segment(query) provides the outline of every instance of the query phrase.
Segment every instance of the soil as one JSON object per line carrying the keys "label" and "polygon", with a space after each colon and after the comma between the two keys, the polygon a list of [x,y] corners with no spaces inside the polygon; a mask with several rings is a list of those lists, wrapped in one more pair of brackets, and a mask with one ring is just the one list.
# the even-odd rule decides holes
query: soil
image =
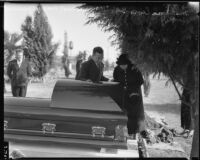
{"label": "soil", "polygon": [[[151,78],[151,88],[149,96],[143,98],[145,111],[148,115],[158,121],[163,118],[168,125],[167,126],[175,129],[179,132],[183,131],[180,125],[180,102],[177,94],[173,86],[174,85],[165,86],[165,82],[168,80],[163,76],[160,80]],[[191,149],[192,141],[192,137],[188,138],[178,137],[174,138],[176,145],[172,146],[169,144],[165,144],[161,143],[153,145],[147,145],[147,149],[150,157],[189,157]],[[57,75],[60,77],[56,77],[46,80],[43,84],[42,82],[36,83],[30,83],[28,86],[27,97],[31,97],[50,98],[57,78],[64,78],[64,71],[61,70],[59,75],[57,71]],[[12,96],[10,87],[10,83],[6,83],[6,88],[7,92],[3,96]],[[104,75],[110,78],[112,77],[112,72],[106,72]],[[74,79],[74,73],[69,77]]]}
{"label": "soil", "polygon": [[[163,78],[159,80],[157,79],[152,79],[151,77],[151,87],[150,94],[148,97],[144,97],[144,105],[146,113],[151,117],[157,120],[158,121],[162,118],[163,118],[169,128],[174,128],[177,132],[182,132],[182,128],[180,126],[180,102],[177,94],[173,86],[174,85],[166,86],[165,85],[166,80],[163,76]],[[148,152],[150,157],[184,157],[189,158],[190,156],[191,149],[192,143],[192,137],[187,138],[179,137],[174,137],[174,141],[176,145],[172,146],[170,144],[156,144],[157,146],[155,147],[148,145]]]}

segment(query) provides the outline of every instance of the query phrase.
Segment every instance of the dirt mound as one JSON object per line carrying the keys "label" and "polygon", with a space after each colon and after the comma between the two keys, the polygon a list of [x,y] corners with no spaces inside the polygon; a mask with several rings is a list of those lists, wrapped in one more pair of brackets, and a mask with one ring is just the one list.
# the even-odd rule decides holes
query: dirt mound
{"label": "dirt mound", "polygon": [[162,127],[163,126],[159,123],[153,118],[152,118],[145,113],[145,124],[146,128],[151,129],[158,129]]}

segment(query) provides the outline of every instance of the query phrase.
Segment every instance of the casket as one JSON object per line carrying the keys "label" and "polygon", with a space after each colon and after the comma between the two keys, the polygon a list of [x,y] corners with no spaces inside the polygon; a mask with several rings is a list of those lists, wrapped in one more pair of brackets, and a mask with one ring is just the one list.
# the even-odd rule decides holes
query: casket
{"label": "casket", "polygon": [[[121,100],[116,95],[118,84],[111,82],[107,82],[100,84],[93,83],[75,80],[58,80],[55,85],[50,99],[32,98],[4,97],[4,140],[9,142],[14,146],[19,146],[18,143],[25,148],[29,148],[30,153],[30,147],[34,148],[33,154],[41,152],[42,148],[48,151],[48,156],[51,153],[56,156],[55,149],[60,150],[58,155],[66,157],[66,153],[71,156],[76,153],[80,156],[80,153],[87,156],[92,152],[83,151],[90,149],[97,151],[98,150],[102,150],[102,148],[120,150],[128,150],[127,137],[127,130],[126,126],[127,122],[127,117],[120,107]],[[38,148],[41,148],[38,152],[34,150]]]}

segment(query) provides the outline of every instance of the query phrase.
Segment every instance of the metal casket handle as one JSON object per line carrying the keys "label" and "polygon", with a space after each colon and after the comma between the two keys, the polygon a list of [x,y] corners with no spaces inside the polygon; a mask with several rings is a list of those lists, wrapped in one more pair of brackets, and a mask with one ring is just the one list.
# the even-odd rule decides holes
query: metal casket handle
{"label": "metal casket handle", "polygon": [[8,121],[5,121],[4,119],[4,129],[5,131],[8,127]]}
{"label": "metal casket handle", "polygon": [[100,136],[103,138],[105,134],[106,128],[105,127],[97,126],[92,126],[92,135],[93,137]]}
{"label": "metal casket handle", "polygon": [[47,133],[52,133],[53,134],[55,132],[56,128],[56,124],[50,123],[42,123],[42,130],[44,134]]}

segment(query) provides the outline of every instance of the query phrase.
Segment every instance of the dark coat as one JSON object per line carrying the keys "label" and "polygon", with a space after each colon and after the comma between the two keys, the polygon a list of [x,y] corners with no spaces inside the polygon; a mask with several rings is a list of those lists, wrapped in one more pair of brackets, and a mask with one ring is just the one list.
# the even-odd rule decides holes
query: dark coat
{"label": "dark coat", "polygon": [[19,66],[16,59],[15,59],[11,61],[10,61],[8,65],[7,72],[8,75],[11,80],[11,85],[14,86],[26,86],[28,83],[28,77],[32,76],[31,67],[30,63],[25,59],[26,60],[23,60],[20,67]]}
{"label": "dark coat", "polygon": [[91,59],[87,61],[83,63],[82,62],[79,78],[81,80],[86,80],[90,79],[93,82],[98,82],[102,80],[103,80],[103,73],[102,75],[101,70],[95,63],[92,59]]}
{"label": "dark coat", "polygon": [[[127,86],[128,84],[127,89],[127,90],[129,93],[136,92],[134,93],[139,93],[139,91],[141,87],[141,86],[144,82],[141,72],[135,67],[136,66],[131,65],[127,68],[126,72]],[[120,82],[120,84],[123,88],[126,84],[125,79],[125,72],[118,66],[116,67],[115,68],[113,74],[114,81],[119,82]]]}
{"label": "dark coat", "polygon": [[[135,65],[129,65],[127,69],[126,68],[126,72],[118,66],[114,68],[113,77],[115,82],[120,82],[120,84],[119,84],[121,92],[118,94],[121,94],[123,100],[122,104],[123,106],[122,108],[127,112],[128,120],[127,126],[129,135],[130,134],[136,133],[143,130],[144,130],[144,111],[142,95],[141,89],[141,85],[142,85],[144,81],[141,73]],[[134,95],[131,94],[135,93],[134,94]]]}
{"label": "dark coat", "polygon": [[101,77],[100,81],[108,81],[109,79],[104,76],[103,73],[104,69],[104,65],[102,61],[99,65]]}
{"label": "dark coat", "polygon": [[76,74],[75,79],[78,80],[79,78],[80,71],[81,69],[81,65],[83,61],[82,59],[81,59],[77,61],[76,66]]}

